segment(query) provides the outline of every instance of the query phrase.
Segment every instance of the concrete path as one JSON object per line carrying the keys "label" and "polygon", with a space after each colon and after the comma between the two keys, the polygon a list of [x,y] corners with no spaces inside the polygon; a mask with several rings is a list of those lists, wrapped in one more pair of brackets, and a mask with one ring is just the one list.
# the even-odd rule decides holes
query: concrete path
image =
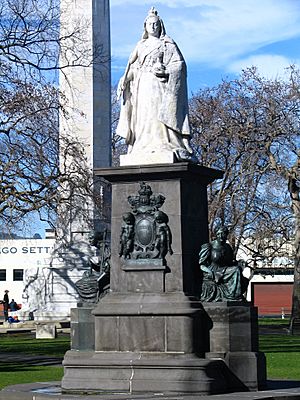
{"label": "concrete path", "polygon": [[[234,393],[208,396],[190,395],[178,395],[163,393],[158,393],[152,394],[144,393],[132,395],[124,393],[113,394],[111,393],[104,393],[100,395],[69,395],[60,393],[60,389],[59,382],[51,382],[47,383],[41,383],[17,385],[11,386],[4,389],[0,392],[0,400],[43,400],[47,399],[58,400],[155,400],[211,400],[257,400],[300,400],[300,382],[288,382],[294,388],[283,388],[275,390],[269,390],[257,392]],[[284,387],[284,382],[280,384]],[[276,384],[279,385],[279,380]]]}

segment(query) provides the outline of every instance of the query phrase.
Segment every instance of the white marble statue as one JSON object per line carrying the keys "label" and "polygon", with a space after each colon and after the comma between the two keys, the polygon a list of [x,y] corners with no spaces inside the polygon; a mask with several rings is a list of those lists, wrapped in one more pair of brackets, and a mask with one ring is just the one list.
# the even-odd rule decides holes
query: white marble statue
{"label": "white marble statue", "polygon": [[118,92],[122,99],[119,123],[117,129],[117,134],[125,138],[128,146],[128,154],[121,157],[121,165],[147,164],[158,163],[171,163],[175,161],[194,161],[194,156],[189,144],[190,130],[188,119],[188,106],[185,62],[175,42],[166,34],[163,22],[152,6],[144,22],[144,30],[143,35],[130,57],[125,73],[119,83]]}

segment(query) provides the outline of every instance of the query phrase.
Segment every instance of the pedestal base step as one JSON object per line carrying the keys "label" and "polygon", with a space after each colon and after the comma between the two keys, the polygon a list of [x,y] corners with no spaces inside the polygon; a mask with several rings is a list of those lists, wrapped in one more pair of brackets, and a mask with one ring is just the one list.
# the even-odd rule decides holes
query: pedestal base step
{"label": "pedestal base step", "polygon": [[65,370],[64,377],[62,381],[62,391],[68,393],[87,393],[120,392],[136,393],[140,392],[157,393],[161,392],[168,393],[190,393],[207,394],[226,393],[234,391],[244,391],[248,389],[230,371],[223,360],[212,360],[202,359],[192,354],[167,354],[142,353],[94,352],[71,351],[67,352],[63,363]]}

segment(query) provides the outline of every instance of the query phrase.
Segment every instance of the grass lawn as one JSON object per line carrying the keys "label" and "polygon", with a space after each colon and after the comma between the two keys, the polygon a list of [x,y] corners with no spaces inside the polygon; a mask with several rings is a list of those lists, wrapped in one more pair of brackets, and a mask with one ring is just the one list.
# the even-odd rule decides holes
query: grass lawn
{"label": "grass lawn", "polygon": [[70,349],[70,335],[60,335],[55,339],[35,339],[35,335],[31,334],[17,333],[19,334],[6,334],[0,335],[0,352],[2,356],[0,360],[0,389],[8,385],[24,383],[54,381],[61,380],[63,376],[63,367],[51,366],[36,366],[24,363],[16,362],[10,357],[11,353],[52,356],[63,357],[64,353]]}
{"label": "grass lawn", "polygon": [[57,381],[62,379],[63,375],[63,367],[45,366],[34,366],[26,364],[15,363],[5,362],[6,363],[1,362],[0,365],[0,390],[7,386],[17,384],[37,382],[42,382]]}
{"label": "grass lawn", "polygon": [[267,375],[269,379],[283,379],[300,380],[300,370],[299,366],[300,358],[300,336],[295,336],[280,334],[266,334],[264,335],[260,335],[260,351],[265,352],[267,363]]}
{"label": "grass lawn", "polygon": [[259,326],[266,326],[277,325],[284,326],[288,327],[290,322],[289,318],[283,318],[285,319],[279,318],[272,318],[266,317],[264,318],[262,317],[258,319]]}
{"label": "grass lawn", "polygon": [[65,334],[58,335],[57,339],[35,339],[35,334],[15,333],[17,334],[4,334],[0,335],[0,352],[11,353],[9,352],[18,353],[28,354],[35,355],[48,355],[60,357],[63,357],[66,351],[70,349],[70,336]]}
{"label": "grass lawn", "polygon": [[[35,339],[34,334],[17,333],[19,334],[6,334],[0,335],[0,352],[2,356],[0,360],[0,390],[4,387],[9,385],[21,383],[42,382],[61,380],[63,375],[63,367],[51,366],[37,366],[14,361],[12,356],[10,360],[10,353],[64,357],[65,352],[70,348],[70,335],[61,334],[55,339]],[[267,361],[267,374],[269,379],[283,379],[300,380],[300,370],[299,366],[300,358],[300,336],[292,336],[285,334],[266,334],[260,335],[260,351],[265,353]],[[272,324],[269,318],[267,324],[271,327],[280,325],[280,322],[288,324],[287,320],[275,319]],[[260,327],[266,324],[260,320]]]}

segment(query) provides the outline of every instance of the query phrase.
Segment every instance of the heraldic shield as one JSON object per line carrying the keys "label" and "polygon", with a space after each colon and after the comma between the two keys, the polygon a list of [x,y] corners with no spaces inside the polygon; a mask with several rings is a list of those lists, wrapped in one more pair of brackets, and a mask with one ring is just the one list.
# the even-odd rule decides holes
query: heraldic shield
{"label": "heraldic shield", "polygon": [[122,219],[123,219],[120,237],[120,247],[119,256],[128,259],[153,259],[155,258],[164,259],[167,253],[173,254],[172,247],[172,237],[170,229],[168,225],[168,215],[158,209],[164,204],[165,198],[162,194],[154,195],[150,186],[141,181],[138,196],[129,196],[128,201],[132,209],[131,212],[124,213]]}

